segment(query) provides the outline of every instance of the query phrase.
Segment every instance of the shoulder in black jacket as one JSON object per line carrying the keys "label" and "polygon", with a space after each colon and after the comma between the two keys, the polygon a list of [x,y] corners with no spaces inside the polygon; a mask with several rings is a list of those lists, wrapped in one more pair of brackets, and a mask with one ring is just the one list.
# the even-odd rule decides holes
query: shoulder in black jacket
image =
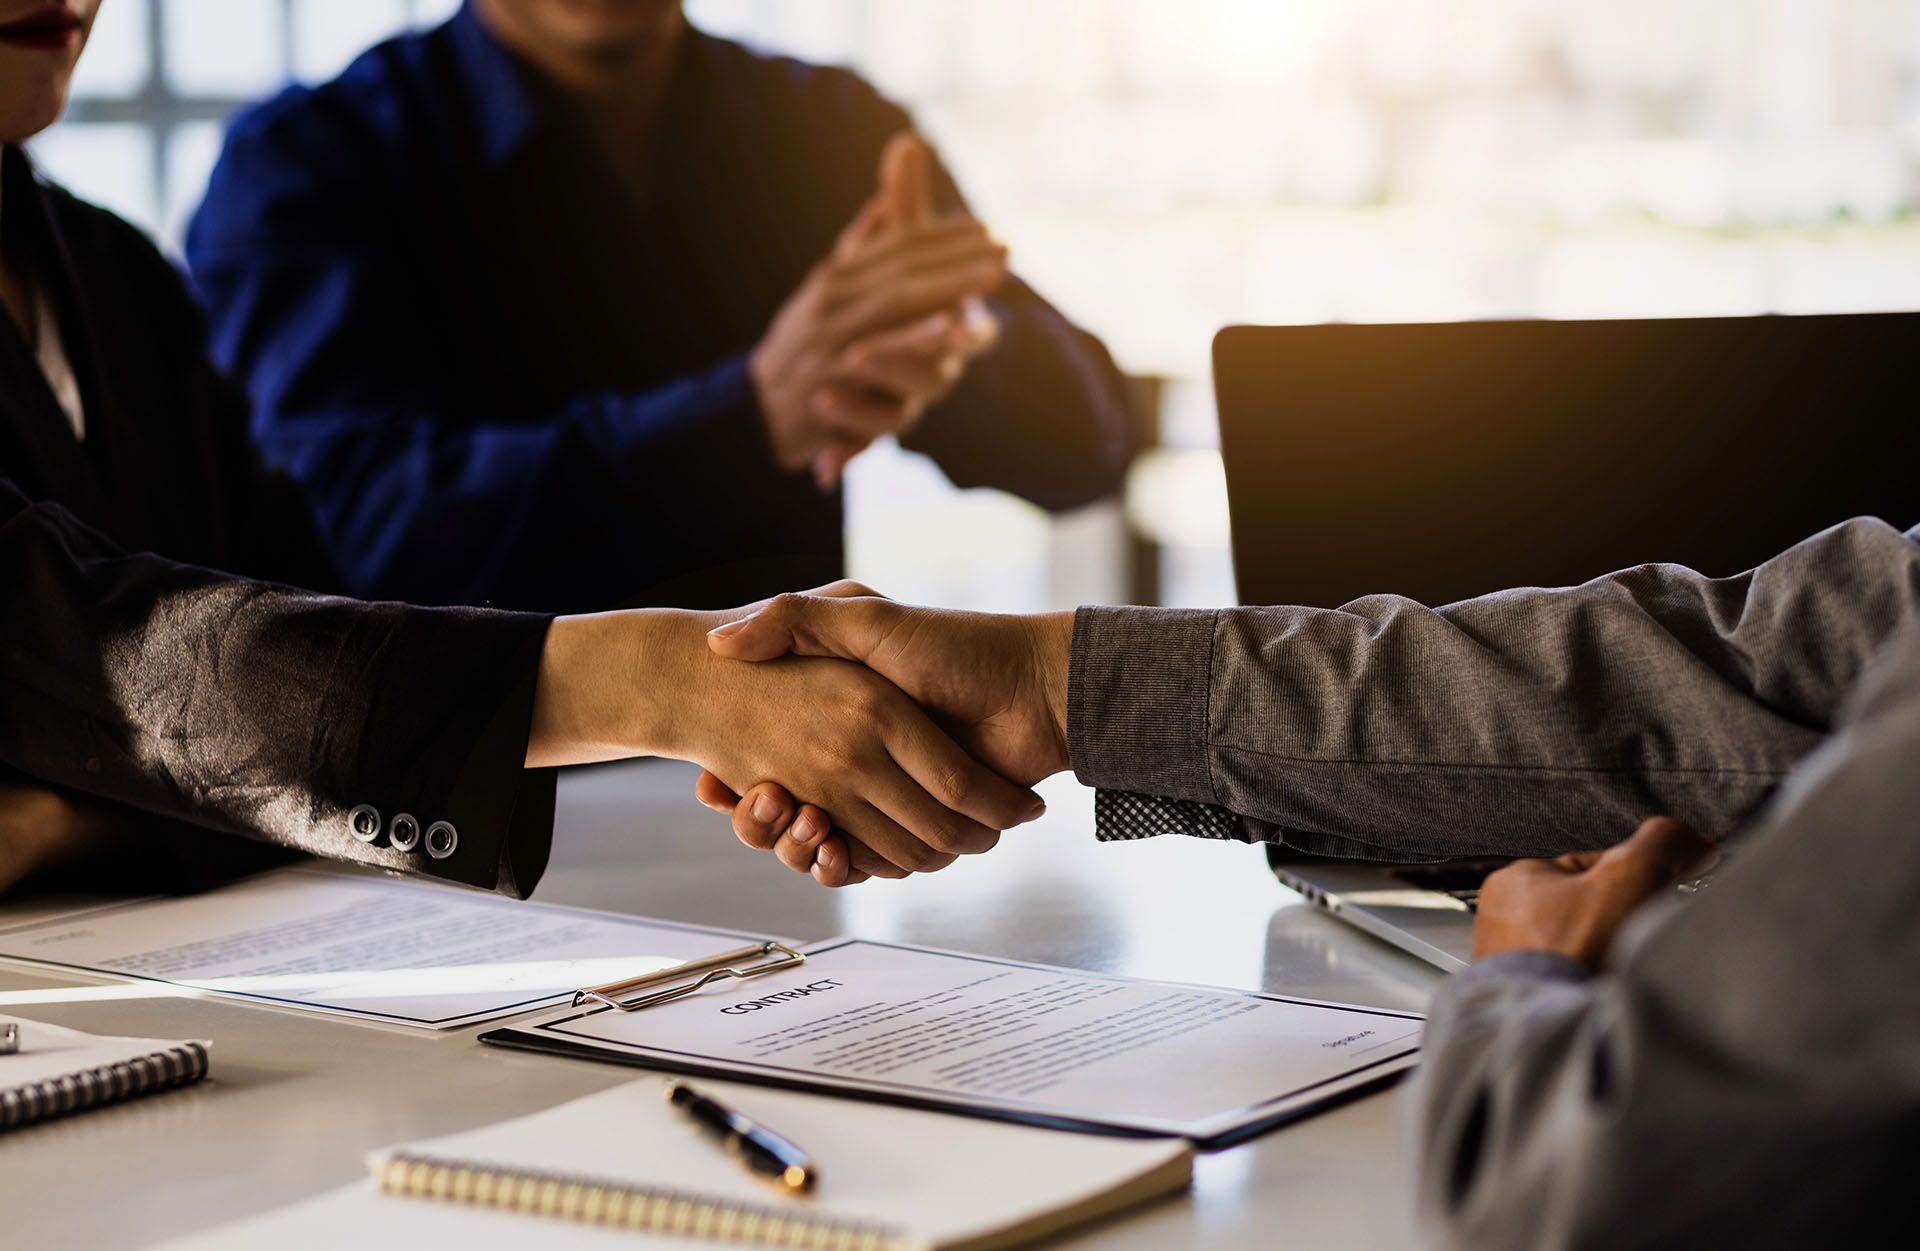
{"label": "shoulder in black jacket", "polygon": [[[122,221],[37,180],[20,151],[5,151],[1,225],[9,257],[20,258],[49,292],[82,395],[87,436],[76,438],[17,327],[0,317],[0,627],[0,772],[110,801],[146,815],[155,839],[174,838],[176,823],[524,896],[545,866],[551,829],[552,775],[522,770],[538,659],[548,621],[544,616],[360,602],[327,594],[339,582],[296,485],[263,467],[248,438],[245,400],[208,361],[201,320],[179,277],[143,236]],[[444,820],[454,833],[451,855],[394,849],[387,831],[403,811],[424,828]],[[378,812],[378,836],[365,842],[349,827],[362,807]]]}

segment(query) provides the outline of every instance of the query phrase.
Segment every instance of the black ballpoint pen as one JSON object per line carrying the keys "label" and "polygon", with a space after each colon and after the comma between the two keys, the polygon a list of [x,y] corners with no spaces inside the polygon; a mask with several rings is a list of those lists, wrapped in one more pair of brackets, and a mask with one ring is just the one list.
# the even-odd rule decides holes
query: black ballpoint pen
{"label": "black ballpoint pen", "polygon": [[801,1192],[811,1188],[819,1171],[806,1152],[789,1140],[741,1114],[679,1082],[669,1082],[665,1093],[669,1102],[687,1114],[700,1129],[717,1139],[751,1171],[773,1179],[790,1191]]}

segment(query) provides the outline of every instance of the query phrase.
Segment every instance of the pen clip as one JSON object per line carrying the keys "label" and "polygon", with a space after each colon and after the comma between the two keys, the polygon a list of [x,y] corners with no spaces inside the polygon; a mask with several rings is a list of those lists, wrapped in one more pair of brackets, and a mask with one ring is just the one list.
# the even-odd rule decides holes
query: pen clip
{"label": "pen clip", "polygon": [[[720,979],[749,979],[805,963],[805,955],[779,942],[764,941],[607,985],[574,992],[573,1007],[590,1002],[621,1011],[636,1011],[687,996]],[[630,992],[667,982],[683,982],[666,989],[625,999]],[[748,965],[742,964],[758,958],[764,963]]]}

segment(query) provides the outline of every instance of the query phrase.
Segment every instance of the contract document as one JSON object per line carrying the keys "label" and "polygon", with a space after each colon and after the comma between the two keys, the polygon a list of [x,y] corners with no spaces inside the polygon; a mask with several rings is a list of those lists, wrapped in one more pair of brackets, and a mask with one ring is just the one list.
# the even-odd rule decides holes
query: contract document
{"label": "contract document", "polygon": [[566,1002],[575,990],[676,965],[758,937],[708,928],[502,899],[454,888],[295,866],[193,896],[147,899],[0,929],[0,958],[174,986],[259,1002],[429,1029],[449,1029]]}
{"label": "contract document", "polygon": [[489,1043],[1069,1128],[1189,1138],[1204,1146],[1223,1146],[1397,1077],[1415,1062],[1423,1019],[1416,1014],[1202,986],[1144,981],[943,951],[842,938],[803,948],[806,964],[774,975],[721,983],[637,1011],[579,1007],[480,1036]]}

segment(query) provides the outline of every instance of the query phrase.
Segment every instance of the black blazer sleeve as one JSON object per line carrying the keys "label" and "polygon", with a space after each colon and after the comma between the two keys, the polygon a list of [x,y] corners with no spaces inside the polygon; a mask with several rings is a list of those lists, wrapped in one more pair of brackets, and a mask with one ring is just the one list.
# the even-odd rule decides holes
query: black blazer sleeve
{"label": "black blazer sleeve", "polygon": [[[553,775],[523,769],[538,658],[549,619],[477,609],[428,609],[319,595],[120,549],[56,504],[33,502],[0,479],[0,764],[32,778],[168,817],[313,853],[525,896],[548,860],[553,805]],[[454,850],[443,858],[392,847],[387,830],[402,811],[425,827],[443,820],[454,827]],[[348,817],[363,804],[378,811],[380,833],[372,843],[354,837]]]}

